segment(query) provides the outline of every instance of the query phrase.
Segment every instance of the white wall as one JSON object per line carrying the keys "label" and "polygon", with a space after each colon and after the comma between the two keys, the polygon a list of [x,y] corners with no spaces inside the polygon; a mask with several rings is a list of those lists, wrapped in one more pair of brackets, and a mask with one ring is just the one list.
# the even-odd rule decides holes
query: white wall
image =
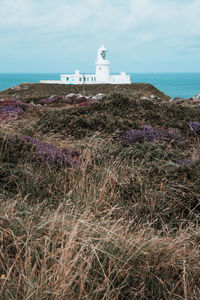
{"label": "white wall", "polygon": [[119,75],[111,75],[110,78],[110,83],[117,84],[129,84],[131,83],[130,78],[130,76],[125,74],[126,73]]}
{"label": "white wall", "polygon": [[109,69],[109,63],[108,65],[102,64],[97,64],[96,67],[96,78],[97,82],[102,83],[108,83],[109,81],[110,74]]}
{"label": "white wall", "polygon": [[102,77],[101,76],[99,81],[95,74],[88,74],[83,76],[82,74],[77,75],[79,76],[72,74],[62,74],[61,76],[61,80],[41,80],[40,83],[44,83],[61,84],[99,84],[103,83],[112,84],[129,84],[131,83],[130,78],[130,76],[125,73],[121,73],[120,75],[111,75],[107,77],[108,79],[106,80]]}

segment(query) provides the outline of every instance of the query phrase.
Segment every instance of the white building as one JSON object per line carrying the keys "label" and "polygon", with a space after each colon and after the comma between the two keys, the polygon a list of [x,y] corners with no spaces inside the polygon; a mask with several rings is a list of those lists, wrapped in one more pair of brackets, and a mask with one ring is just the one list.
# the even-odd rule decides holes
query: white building
{"label": "white building", "polygon": [[110,62],[106,59],[106,55],[108,50],[103,46],[101,46],[98,50],[97,54],[96,69],[96,74],[81,74],[78,70],[77,72],[76,70],[74,74],[61,74],[60,76],[60,80],[40,80],[40,83],[45,83],[66,84],[117,84],[129,84],[131,83],[130,79],[130,75],[127,75],[124,71],[123,73],[122,71],[120,75],[110,75],[110,69],[109,71]]}

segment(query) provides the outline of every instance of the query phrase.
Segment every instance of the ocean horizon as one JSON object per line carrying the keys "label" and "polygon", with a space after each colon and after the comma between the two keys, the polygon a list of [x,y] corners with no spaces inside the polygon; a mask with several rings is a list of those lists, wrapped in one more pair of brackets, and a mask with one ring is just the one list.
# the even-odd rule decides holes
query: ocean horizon
{"label": "ocean horizon", "polygon": [[[157,88],[163,92],[171,97],[178,97],[189,98],[197,94],[200,94],[200,73],[129,73],[131,76],[131,82],[134,83],[142,82],[143,83],[148,83],[152,84]],[[39,83],[40,80],[60,80],[60,73],[0,73],[0,91],[10,88],[24,82],[33,83]]]}

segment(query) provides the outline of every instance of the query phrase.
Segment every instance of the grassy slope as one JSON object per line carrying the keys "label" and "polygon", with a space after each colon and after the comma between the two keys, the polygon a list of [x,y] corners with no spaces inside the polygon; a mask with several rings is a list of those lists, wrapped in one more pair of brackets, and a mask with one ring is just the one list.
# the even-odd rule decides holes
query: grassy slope
{"label": "grassy slope", "polygon": [[[189,133],[188,121],[200,121],[200,114],[198,110],[165,103],[167,99],[164,95],[161,103],[140,101],[134,92],[123,91],[123,95],[108,95],[104,101],[88,107],[72,108],[41,108],[39,113],[28,110],[22,119],[15,122],[2,124],[0,137],[1,155],[0,176],[1,200],[0,223],[1,235],[0,272],[7,277],[0,281],[0,292],[4,299],[200,299],[199,255],[200,237],[198,225],[199,220],[200,152],[199,138]],[[38,161],[32,148],[23,142],[14,143],[8,139],[8,133],[29,134],[47,142],[51,142],[61,148],[77,148],[81,153],[82,166],[76,168],[61,169]],[[125,129],[134,128],[147,123],[153,126],[165,128],[175,127],[180,129],[183,142],[177,144],[162,142],[136,144],[125,148],[120,141],[120,135]],[[194,165],[181,167],[176,162],[186,157],[194,160]],[[50,91],[45,90],[47,96],[59,93]],[[141,89],[140,96],[147,96],[146,91]],[[154,93],[150,88],[149,95]]]}
{"label": "grassy slope", "polygon": [[81,85],[76,85],[44,84],[31,83],[29,84],[22,84],[16,87],[7,89],[7,90],[0,92],[0,97],[4,98],[8,97],[12,97],[16,95],[23,99],[28,101],[40,99],[48,97],[54,95],[62,96],[71,93],[79,93],[87,95],[95,95],[98,93],[104,93],[108,96],[110,93],[117,92],[124,93],[129,96],[135,95],[136,97],[143,96],[151,96],[152,94],[163,99],[169,100],[169,97],[160,91],[150,84],[138,83],[127,85],[112,85],[108,84],[94,85],[85,85],[84,87]]}

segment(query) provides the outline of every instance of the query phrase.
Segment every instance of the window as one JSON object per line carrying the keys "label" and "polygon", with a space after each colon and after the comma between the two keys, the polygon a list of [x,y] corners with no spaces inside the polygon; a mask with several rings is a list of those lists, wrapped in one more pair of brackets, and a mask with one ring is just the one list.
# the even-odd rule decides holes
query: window
{"label": "window", "polygon": [[85,83],[86,79],[84,76],[84,81]]}
{"label": "window", "polygon": [[89,77],[88,76],[87,81],[89,81]]}
{"label": "window", "polygon": [[69,77],[66,77],[66,81],[69,81]]}
{"label": "window", "polygon": [[103,68],[99,67],[99,71],[100,70]]}
{"label": "window", "polygon": [[91,77],[91,81],[93,82],[93,77]]}
{"label": "window", "polygon": [[106,56],[106,51],[104,49],[101,53],[102,58],[105,60]]}
{"label": "window", "polygon": [[82,81],[82,77],[81,78],[80,76],[79,81]]}

